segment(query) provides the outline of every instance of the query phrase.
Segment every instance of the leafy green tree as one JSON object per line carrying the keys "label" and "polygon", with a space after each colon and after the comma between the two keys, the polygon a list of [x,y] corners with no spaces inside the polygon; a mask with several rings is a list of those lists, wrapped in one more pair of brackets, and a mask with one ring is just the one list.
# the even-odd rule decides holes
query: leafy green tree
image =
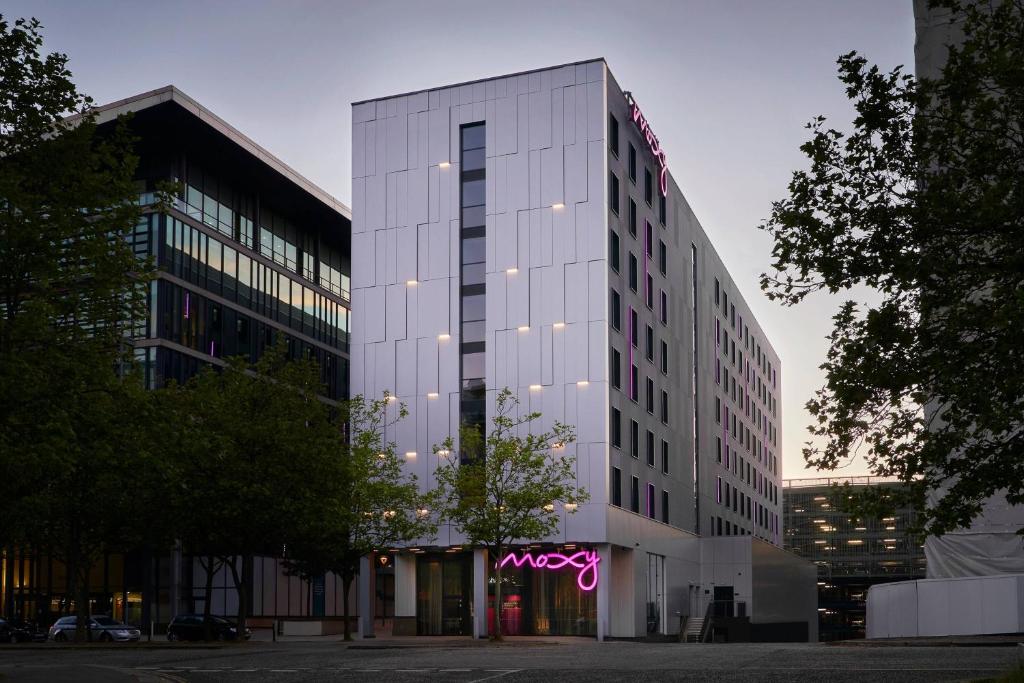
{"label": "leafy green tree", "polygon": [[79,616],[88,615],[87,576],[100,551],[119,548],[134,535],[132,513],[140,510],[122,494],[133,490],[149,454],[139,439],[148,408],[130,373],[132,357],[128,339],[137,320],[145,318],[145,285],[151,275],[150,264],[138,262],[125,238],[141,218],[133,177],[137,161],[123,120],[108,134],[99,135],[90,99],[76,90],[67,67],[68,56],[56,53],[43,56],[40,24],[35,20],[0,19],[0,221],[0,543],[38,546],[67,562]]}
{"label": "leafy green tree", "polygon": [[[416,477],[403,472],[403,460],[395,453],[395,443],[386,439],[386,430],[396,422],[387,420],[387,412],[391,398],[386,392],[381,399],[370,401],[359,395],[340,405],[337,420],[349,429],[349,438],[336,441],[333,476],[326,483],[329,492],[318,501],[319,513],[311,524],[296,529],[287,544],[286,563],[289,572],[308,581],[332,572],[341,577],[343,588],[344,640],[351,640],[349,594],[352,583],[358,574],[360,559],[376,551],[406,544],[418,538],[433,536],[438,528],[432,509],[436,497],[430,492],[420,492]],[[398,419],[407,416],[406,406],[400,405]]]}
{"label": "leafy green tree", "polygon": [[[770,297],[792,306],[814,292],[871,291],[867,301],[847,300],[836,313],[824,370],[827,382],[807,406],[815,420],[809,431],[825,445],[807,444],[803,454],[810,466],[832,470],[861,452],[873,474],[896,477],[907,485],[892,503],[911,502],[921,511],[921,528],[932,535],[970,524],[987,498],[1004,489],[1009,503],[1024,503],[1024,375],[1020,361],[1024,305],[1024,1],[966,4],[945,0],[932,4],[949,12],[951,23],[963,29],[963,41],[950,47],[948,60],[937,78],[913,78],[898,68],[885,73],[854,52],[838,58],[839,77],[857,112],[849,135],[828,127],[822,116],[808,124],[813,137],[802,146],[810,168],[793,173],[788,197],[773,204],[771,216],[762,227],[774,237],[773,273],[762,275],[762,285]],[[936,490],[945,492],[926,507],[926,495]]]}
{"label": "leafy green tree", "polygon": [[565,452],[565,446],[575,441],[574,429],[556,421],[550,431],[537,434],[531,432],[532,423],[541,418],[540,412],[520,414],[518,401],[506,387],[497,394],[491,431],[485,436],[466,426],[459,433],[463,451],[483,454],[460,463],[451,437],[433,449],[441,461],[436,471],[442,513],[471,544],[484,547],[495,567],[495,594],[496,614],[493,639],[501,641],[502,595],[502,568],[499,562],[512,543],[538,541],[557,532],[560,517],[556,510],[560,503],[568,513],[574,513],[578,505],[589,500],[589,492],[576,486],[575,456]]}
{"label": "leafy green tree", "polygon": [[338,474],[335,453],[340,436],[331,418],[315,360],[289,358],[287,342],[282,339],[253,364],[240,357],[226,359],[224,368],[206,368],[182,387],[171,387],[169,402],[177,406],[173,411],[181,423],[185,442],[168,453],[177,459],[176,491],[172,497],[177,533],[186,551],[200,557],[209,577],[220,566],[227,567],[238,595],[237,628],[244,629],[249,614],[254,555],[278,554],[293,534],[301,533],[321,515],[329,484]]}

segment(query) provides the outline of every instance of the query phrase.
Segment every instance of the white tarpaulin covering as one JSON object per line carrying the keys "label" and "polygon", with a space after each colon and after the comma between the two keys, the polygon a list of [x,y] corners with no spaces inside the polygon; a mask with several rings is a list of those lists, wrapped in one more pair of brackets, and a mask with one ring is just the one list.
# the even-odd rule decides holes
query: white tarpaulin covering
{"label": "white tarpaulin covering", "polygon": [[[1024,505],[1010,506],[1003,496],[994,496],[985,503],[981,513],[970,528],[948,533],[940,537],[928,537],[925,542],[925,552],[928,578],[942,578],[984,576],[1003,574],[1024,574],[1024,536],[1018,535],[1017,531],[1024,527]],[[932,494],[934,500],[939,494]]]}

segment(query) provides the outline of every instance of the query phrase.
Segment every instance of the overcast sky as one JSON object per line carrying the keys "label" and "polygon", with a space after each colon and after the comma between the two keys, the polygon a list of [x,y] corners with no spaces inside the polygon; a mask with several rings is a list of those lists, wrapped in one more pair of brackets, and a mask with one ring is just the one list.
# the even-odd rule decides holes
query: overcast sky
{"label": "overcast sky", "polygon": [[[712,0],[536,2],[532,0],[499,2],[426,0],[403,2],[282,1],[272,2],[218,0],[198,2],[4,0],[5,17],[36,16],[45,26],[46,50],[67,52],[77,85],[101,104],[172,83],[344,202],[350,204],[350,102],[603,56],[621,86],[635,93],[666,151],[674,176],[782,359],[783,477],[821,476],[805,469],[800,451],[809,419],[802,406],[821,383],[825,340],[838,299],[824,297],[784,310],[760,295],[756,278],[769,265],[770,241],[756,227],[769,213],[771,200],[782,198],[791,171],[804,165],[798,147],[808,136],[803,126],[813,116],[822,113],[844,128],[851,112],[835,74],[835,58],[854,49],[884,68],[913,64],[913,21],[911,0]],[[855,462],[838,474],[862,474],[865,468]]]}

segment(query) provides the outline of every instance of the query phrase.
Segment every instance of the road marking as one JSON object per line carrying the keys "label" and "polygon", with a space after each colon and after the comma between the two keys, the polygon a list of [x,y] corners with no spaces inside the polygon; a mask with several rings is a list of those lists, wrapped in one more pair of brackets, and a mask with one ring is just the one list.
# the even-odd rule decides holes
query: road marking
{"label": "road marking", "polygon": [[440,669],[439,672],[467,672],[472,671],[472,669],[466,668],[456,668],[454,669]]}
{"label": "road marking", "polygon": [[515,673],[521,670],[517,669],[510,670],[485,670],[488,672],[498,672],[491,676],[487,676],[483,678],[475,679],[469,683],[479,683],[482,681],[490,680],[506,676],[512,673]]}
{"label": "road marking", "polygon": [[297,671],[294,669],[269,669],[270,672],[289,673],[293,673]]}

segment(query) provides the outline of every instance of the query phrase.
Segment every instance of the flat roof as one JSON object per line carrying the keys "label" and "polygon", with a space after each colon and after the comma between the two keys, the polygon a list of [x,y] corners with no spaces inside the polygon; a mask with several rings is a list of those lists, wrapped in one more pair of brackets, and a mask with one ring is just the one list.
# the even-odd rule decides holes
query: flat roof
{"label": "flat roof", "polygon": [[607,65],[606,61],[602,56],[598,58],[583,60],[526,70],[512,73],[490,76],[452,84],[444,84],[429,88],[425,88],[407,92],[394,94],[352,102],[351,105],[356,105],[402,97],[429,91],[460,87],[477,83],[547,71],[594,62],[603,62]]}
{"label": "flat roof", "polygon": [[[350,208],[305,177],[234,127],[173,85],[163,87],[93,108],[97,116],[97,123],[102,124],[112,121],[119,115],[149,108],[168,102],[173,102],[250,154],[260,162],[290,181],[299,188],[317,199],[326,206],[351,221],[352,215]],[[71,120],[78,118],[76,114]]]}

